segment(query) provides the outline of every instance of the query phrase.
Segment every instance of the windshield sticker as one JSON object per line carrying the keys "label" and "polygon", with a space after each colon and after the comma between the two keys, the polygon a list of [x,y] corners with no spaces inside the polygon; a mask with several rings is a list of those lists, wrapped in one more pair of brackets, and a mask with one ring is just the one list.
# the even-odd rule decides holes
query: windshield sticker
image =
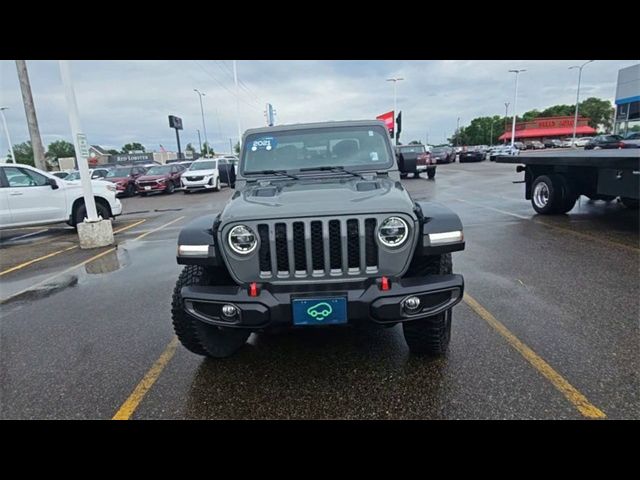
{"label": "windshield sticker", "polygon": [[373,131],[369,130],[368,132],[368,136],[372,137],[374,135]]}
{"label": "windshield sticker", "polygon": [[263,137],[252,142],[251,151],[264,150],[269,151],[276,148],[277,144],[277,140],[273,137]]}
{"label": "windshield sticker", "polygon": [[370,157],[371,161],[375,161],[374,162],[379,160],[378,153],[376,152],[370,152]]}

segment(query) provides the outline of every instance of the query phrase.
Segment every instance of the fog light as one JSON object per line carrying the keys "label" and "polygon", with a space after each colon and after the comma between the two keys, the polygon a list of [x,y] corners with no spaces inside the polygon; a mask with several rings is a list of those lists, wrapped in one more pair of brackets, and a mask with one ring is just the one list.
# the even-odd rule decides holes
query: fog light
{"label": "fog light", "polygon": [[222,306],[222,315],[228,318],[232,318],[235,317],[238,313],[238,309],[233,305],[227,304]]}
{"label": "fog light", "polygon": [[415,313],[420,307],[420,303],[421,305],[420,299],[416,296],[411,296],[407,298],[406,298],[403,303],[404,309],[409,313]]}

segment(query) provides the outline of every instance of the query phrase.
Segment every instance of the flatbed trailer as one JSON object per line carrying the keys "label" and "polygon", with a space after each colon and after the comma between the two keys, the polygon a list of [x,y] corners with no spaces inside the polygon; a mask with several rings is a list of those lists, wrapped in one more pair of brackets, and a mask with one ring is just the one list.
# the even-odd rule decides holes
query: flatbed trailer
{"label": "flatbed trailer", "polygon": [[574,206],[580,195],[584,195],[594,200],[613,200],[617,198],[628,208],[638,209],[640,194],[640,149],[620,149],[618,150],[598,150],[588,151],[580,150],[532,153],[516,156],[497,156],[496,163],[517,163],[516,172],[524,172],[525,198],[531,201],[533,207],[539,214],[561,214],[569,212]]}

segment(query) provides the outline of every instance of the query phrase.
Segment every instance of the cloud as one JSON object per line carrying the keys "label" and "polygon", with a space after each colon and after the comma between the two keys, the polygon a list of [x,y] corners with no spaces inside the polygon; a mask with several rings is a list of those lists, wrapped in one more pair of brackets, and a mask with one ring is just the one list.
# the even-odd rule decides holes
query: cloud
{"label": "cloud", "polygon": [[[398,75],[405,79],[397,84],[398,109],[403,111],[402,140],[425,139],[428,132],[430,142],[441,142],[454,131],[458,116],[463,126],[475,117],[485,115],[504,115],[504,102],[510,102],[510,113],[513,107],[514,76],[506,71],[515,68],[527,68],[520,77],[518,112],[563,103],[575,103],[577,72],[567,67],[581,62],[576,60],[530,61],[244,61],[238,61],[238,71],[241,82],[238,97],[241,129],[264,125],[264,104],[270,101],[274,106],[278,123],[371,118],[393,108],[393,86],[385,79]],[[91,143],[117,149],[127,142],[140,141],[149,149],[176,148],[174,131],[169,128],[167,116],[171,114],[182,116],[185,129],[181,134],[181,142],[197,145],[199,128],[204,142],[199,100],[194,87],[204,92],[207,138],[217,151],[228,150],[229,138],[237,141],[236,94],[230,61],[202,60],[174,61],[127,60],[123,61],[72,61],[72,70],[82,125]],[[27,61],[42,138],[45,144],[55,140],[71,138],[64,95],[57,61]],[[29,139],[14,61],[2,60],[0,64],[0,105],[10,107],[5,112],[13,144]],[[597,61],[585,68],[582,81],[581,98],[592,96],[613,100],[618,70],[636,62],[632,61]],[[0,137],[0,152],[7,152],[6,137]]]}

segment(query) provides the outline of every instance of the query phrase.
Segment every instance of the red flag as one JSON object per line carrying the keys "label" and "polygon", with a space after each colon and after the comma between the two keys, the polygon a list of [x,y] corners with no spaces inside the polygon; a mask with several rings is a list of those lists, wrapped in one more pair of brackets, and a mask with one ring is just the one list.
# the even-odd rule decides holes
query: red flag
{"label": "red flag", "polygon": [[167,151],[165,149],[160,143],[160,149],[162,153],[163,151],[163,153]]}
{"label": "red flag", "polygon": [[375,118],[384,122],[388,129],[390,135],[393,139],[394,133],[394,111],[391,111],[380,115]]}

